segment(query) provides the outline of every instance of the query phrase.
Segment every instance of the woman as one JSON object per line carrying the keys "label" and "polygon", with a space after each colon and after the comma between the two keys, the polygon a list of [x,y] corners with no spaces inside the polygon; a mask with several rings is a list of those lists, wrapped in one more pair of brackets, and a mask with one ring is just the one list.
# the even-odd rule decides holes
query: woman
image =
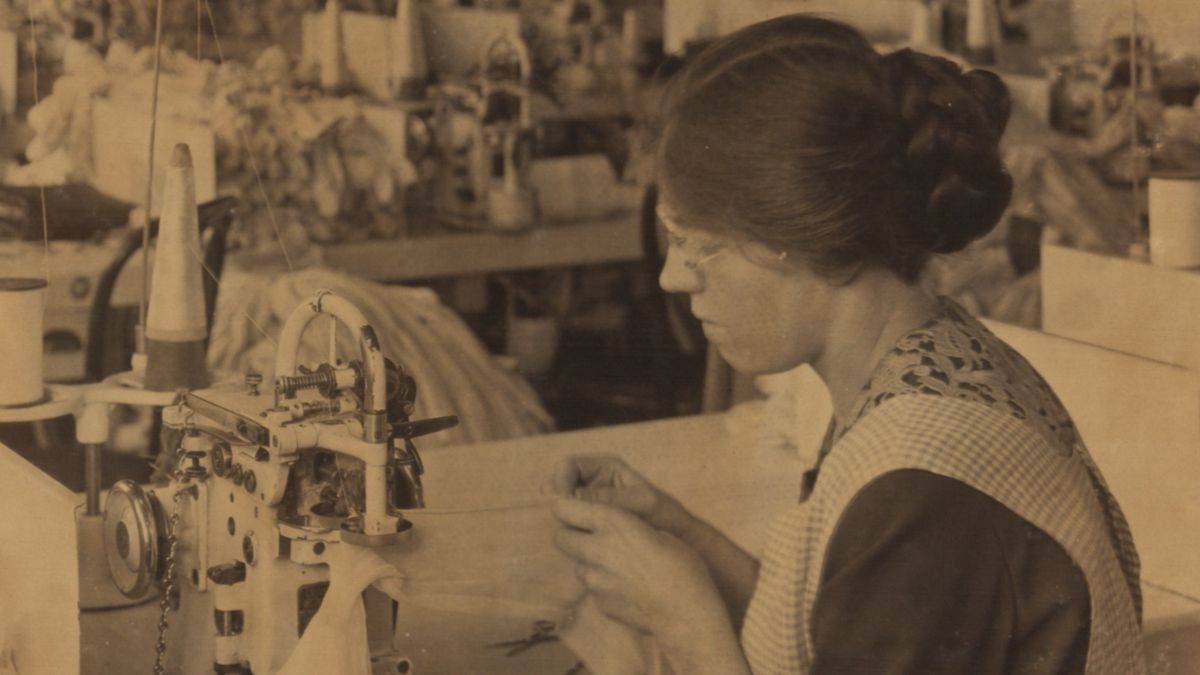
{"label": "woman", "polygon": [[1138,563],[1127,525],[1058,400],[1029,364],[950,301],[929,296],[916,280],[930,256],[957,251],[992,229],[1008,203],[1012,185],[996,149],[1010,110],[1006,89],[995,75],[906,50],[882,56],[848,26],[808,16],[792,16],[758,24],[726,37],[702,52],[672,83],[658,153],[660,215],[671,241],[660,282],[665,290],[687,294],[710,342],[740,372],[761,375],[810,363],[830,391],[835,412],[817,465],[801,487],[801,504],[776,521],[759,562],[615,459],[578,458],[563,464],[553,483],[559,493],[557,545],[575,560],[581,580],[605,613],[652,635],[678,673],[1141,673]]}

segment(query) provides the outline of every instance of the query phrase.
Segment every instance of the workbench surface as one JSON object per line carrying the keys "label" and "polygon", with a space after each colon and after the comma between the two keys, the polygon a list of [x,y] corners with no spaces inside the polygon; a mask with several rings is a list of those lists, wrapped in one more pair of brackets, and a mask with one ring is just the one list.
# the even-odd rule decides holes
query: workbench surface
{"label": "workbench surface", "polygon": [[[751,551],[757,552],[772,515],[796,499],[802,467],[794,454],[778,449],[749,447],[726,430],[724,415],[706,415],[428,450],[424,452],[426,491],[429,507],[465,509],[496,507],[538,495],[553,466],[564,457],[577,454],[618,454]],[[128,609],[85,612],[80,615],[80,666],[83,673],[148,672],[153,662],[154,627],[157,619],[157,602]],[[477,644],[487,625],[473,626],[460,617],[423,614],[411,655],[426,665],[422,672],[445,672],[438,659],[453,657],[466,644]],[[11,479],[9,496],[17,499],[26,480],[30,498],[61,521],[64,532],[74,528],[74,506],[80,501],[64,489],[52,502],[39,496],[38,485],[50,480],[6,447],[0,445],[0,474]],[[488,671],[496,674],[542,672],[558,675],[574,658],[561,649],[546,649],[522,659],[501,659]],[[53,634],[62,650],[75,651],[61,625]],[[8,569],[36,572],[33,557]],[[20,581],[35,586],[42,581],[28,576]],[[824,426],[814,425],[813,438],[819,436]],[[53,559],[67,566],[74,553],[66,560]]]}

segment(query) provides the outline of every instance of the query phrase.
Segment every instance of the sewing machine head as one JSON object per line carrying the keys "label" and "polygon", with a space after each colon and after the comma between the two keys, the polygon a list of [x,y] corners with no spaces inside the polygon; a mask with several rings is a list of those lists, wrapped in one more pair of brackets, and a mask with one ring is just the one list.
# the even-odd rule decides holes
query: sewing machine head
{"label": "sewing machine head", "polygon": [[[188,652],[171,656],[182,672],[272,672],[282,665],[317,609],[328,586],[327,550],[338,545],[375,546],[397,542],[411,528],[402,511],[423,506],[420,458],[411,439],[455,425],[454,417],[411,421],[417,386],[402,367],[384,358],[373,330],[355,306],[331,293],[320,293],[294,311],[281,332],[273,391],[262,391],[261,376],[185,393],[163,412],[165,448],[176,463],[169,484],[146,491],[127,481],[116,484],[108,499],[105,518],[106,549],[113,580],[124,594],[139,598],[158,584],[168,599],[178,593]],[[336,359],[296,372],[295,354],[306,325],[320,313],[332,314],[357,333],[361,360],[345,362]]]}

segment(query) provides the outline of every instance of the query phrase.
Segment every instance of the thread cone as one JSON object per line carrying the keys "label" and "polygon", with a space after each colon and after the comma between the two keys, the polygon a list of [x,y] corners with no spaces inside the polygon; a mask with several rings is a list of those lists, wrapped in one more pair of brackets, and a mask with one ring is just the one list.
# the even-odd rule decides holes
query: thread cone
{"label": "thread cone", "polygon": [[200,241],[192,159],[188,145],[176,144],[168,165],[162,195],[163,201],[146,324],[147,352],[146,387],[161,391],[207,386],[204,353],[204,343],[207,333],[203,287],[202,250]]}

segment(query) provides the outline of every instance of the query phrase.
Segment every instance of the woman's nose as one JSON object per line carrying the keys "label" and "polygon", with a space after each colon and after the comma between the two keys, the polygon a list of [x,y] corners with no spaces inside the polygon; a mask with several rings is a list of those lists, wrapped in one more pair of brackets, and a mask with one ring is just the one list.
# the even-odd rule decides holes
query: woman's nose
{"label": "woman's nose", "polygon": [[695,293],[701,291],[704,283],[696,270],[684,264],[683,256],[672,247],[668,247],[667,253],[659,279],[660,288],[669,293]]}

